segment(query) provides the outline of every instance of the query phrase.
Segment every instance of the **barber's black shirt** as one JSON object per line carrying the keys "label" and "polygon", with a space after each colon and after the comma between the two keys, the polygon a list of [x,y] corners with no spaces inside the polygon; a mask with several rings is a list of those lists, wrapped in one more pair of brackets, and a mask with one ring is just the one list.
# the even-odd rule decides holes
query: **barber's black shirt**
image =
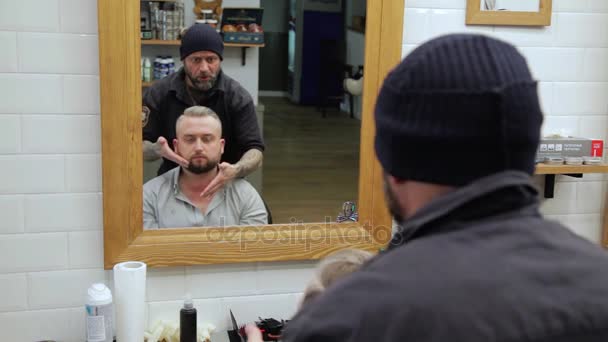
{"label": "barber's black shirt", "polygon": [[[196,105],[208,107],[217,113],[222,123],[222,136],[226,142],[222,160],[232,164],[238,162],[243,154],[250,149],[264,150],[264,145],[257,121],[255,109],[251,96],[240,84],[220,71],[215,86],[202,97],[198,94],[190,95],[186,88],[185,73],[183,68],[177,72],[162,79],[147,89],[143,98],[142,124],[143,128],[143,139],[156,143],[159,136],[164,136],[171,145],[176,136],[175,127],[177,119],[187,108]],[[177,166],[174,162],[164,159],[158,173],[159,175]]]}

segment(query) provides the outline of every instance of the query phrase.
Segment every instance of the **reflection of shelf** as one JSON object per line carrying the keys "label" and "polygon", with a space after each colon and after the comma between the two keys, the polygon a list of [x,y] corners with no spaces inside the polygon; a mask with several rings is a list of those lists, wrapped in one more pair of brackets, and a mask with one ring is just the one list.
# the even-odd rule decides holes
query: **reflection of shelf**
{"label": "reflection of shelf", "polygon": [[[242,49],[242,66],[246,65],[246,49],[252,47],[262,48],[266,44],[257,44],[235,43],[224,43],[224,47],[237,47]],[[182,40],[160,40],[154,39],[148,40],[142,39],[141,42],[142,45],[152,45],[163,46],[180,45]]]}
{"label": "reflection of shelf", "polygon": [[178,40],[167,40],[149,39],[142,39],[141,42],[142,45],[180,45],[182,41]]}
{"label": "reflection of shelf", "polygon": [[[147,39],[142,39],[141,42],[142,45],[179,45],[181,44],[181,40],[169,40]],[[227,47],[261,47],[259,48],[266,46],[263,44],[255,44],[235,43],[225,43],[224,46]]]}
{"label": "reflection of shelf", "polygon": [[582,178],[585,173],[608,173],[608,165],[604,164],[598,165],[582,165],[578,166],[572,165],[557,165],[537,164],[535,174],[540,175],[544,175],[545,177],[544,198],[554,198],[555,175],[564,175],[578,178]]}
{"label": "reflection of shelf", "polygon": [[142,82],[142,88],[146,88],[151,86],[155,81],[151,81],[153,82]]}

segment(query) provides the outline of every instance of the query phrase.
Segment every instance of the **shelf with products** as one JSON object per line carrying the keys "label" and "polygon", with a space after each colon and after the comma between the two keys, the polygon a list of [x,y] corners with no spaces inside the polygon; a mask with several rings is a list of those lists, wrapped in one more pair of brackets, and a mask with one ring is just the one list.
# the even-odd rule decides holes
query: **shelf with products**
{"label": "shelf with products", "polygon": [[544,198],[554,198],[554,193],[555,181],[556,175],[564,175],[578,178],[582,178],[583,174],[594,173],[608,173],[608,164],[590,165],[557,165],[537,164],[536,167],[535,174],[545,176]]}
{"label": "shelf with products", "polygon": [[[246,52],[248,48],[263,48],[266,44],[257,44],[235,43],[224,43],[224,47],[235,48],[241,48],[242,51],[241,56],[242,61],[241,65],[244,66],[246,65]],[[142,39],[141,42],[142,45],[173,46],[179,46],[182,42],[179,40],[168,40],[146,39]]]}

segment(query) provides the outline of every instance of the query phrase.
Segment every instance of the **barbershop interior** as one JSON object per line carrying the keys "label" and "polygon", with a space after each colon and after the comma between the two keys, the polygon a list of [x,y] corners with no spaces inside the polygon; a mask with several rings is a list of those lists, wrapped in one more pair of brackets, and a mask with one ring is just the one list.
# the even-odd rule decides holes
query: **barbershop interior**
{"label": "barbershop interior", "polygon": [[[280,341],[292,321],[298,329],[298,313],[307,306],[308,291],[318,283],[324,260],[345,250],[366,251],[348,259],[375,258],[386,252],[393,236],[401,231],[400,217],[395,216],[386,164],[377,155],[375,112],[385,78],[423,44],[449,34],[475,34],[506,43],[524,57],[534,83],[542,117],[530,184],[536,189],[541,217],[563,226],[591,248],[608,248],[608,165],[603,156],[608,129],[608,2],[604,0],[129,0],[0,0],[0,192],[0,324],[6,341],[240,341],[246,324],[258,326],[265,341]],[[228,128],[223,115],[245,115],[233,111],[234,98],[223,98],[222,110],[217,112],[223,131],[257,131],[264,146],[252,148],[264,157],[250,169],[243,167],[210,196],[189,200],[178,189],[187,182],[183,175],[201,175],[189,167],[202,157],[193,157],[188,167],[176,166],[175,179],[161,173],[164,154],[147,158],[141,131],[157,119],[178,134],[165,149],[186,159],[181,135],[198,116],[175,122],[187,107],[219,96],[191,86],[203,78],[215,86],[237,87],[255,122],[247,127]],[[211,216],[214,207],[254,206],[265,222],[206,226],[180,223],[144,228],[147,205],[166,215],[182,215],[179,208],[164,208],[159,197],[168,183],[165,195],[194,209],[193,216]],[[188,64],[193,54],[217,50],[194,47],[186,41],[189,27],[209,26],[222,42],[221,58],[203,57],[204,69],[215,63],[222,78],[192,77]],[[457,173],[458,160],[482,164],[492,154],[469,156],[467,149],[445,149],[431,156],[433,172]],[[190,95],[178,113],[165,114],[177,83]],[[162,189],[149,196],[148,186],[154,182]],[[236,183],[247,189],[251,199],[236,191]],[[205,210],[191,204],[205,198]],[[207,30],[193,40],[211,39]],[[369,287],[368,302],[379,294]],[[226,138],[225,150],[236,143]],[[173,115],[176,119],[167,124],[164,118]],[[218,174],[225,171],[216,159]]]}

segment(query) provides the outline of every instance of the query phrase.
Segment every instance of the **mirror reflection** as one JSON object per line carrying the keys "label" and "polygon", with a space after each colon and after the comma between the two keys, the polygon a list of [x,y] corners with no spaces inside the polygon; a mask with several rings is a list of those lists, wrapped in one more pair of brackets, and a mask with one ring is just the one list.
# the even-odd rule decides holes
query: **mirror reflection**
{"label": "mirror reflection", "polygon": [[540,12],[540,0],[481,0],[481,10],[486,11],[506,11],[529,12]]}
{"label": "mirror reflection", "polygon": [[[183,227],[254,225],[270,223],[302,223],[356,220],[358,183],[360,126],[364,45],[365,1],[331,1],[287,0],[283,1],[187,0],[183,2],[165,1],[141,1],[143,111],[142,116],[144,159],[144,229]],[[249,39],[236,43],[226,39]]]}

